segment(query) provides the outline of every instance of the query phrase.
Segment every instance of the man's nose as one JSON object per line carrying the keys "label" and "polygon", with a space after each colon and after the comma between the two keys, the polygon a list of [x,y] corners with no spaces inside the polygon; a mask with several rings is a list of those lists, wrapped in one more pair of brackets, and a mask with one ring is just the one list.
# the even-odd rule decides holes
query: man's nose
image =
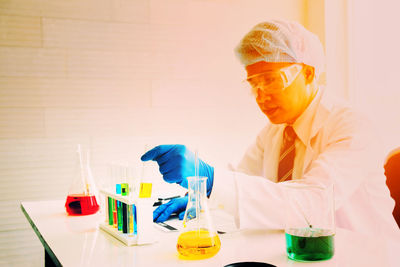
{"label": "man's nose", "polygon": [[257,90],[257,99],[259,102],[270,101],[272,100],[272,96],[270,94],[263,92],[259,87]]}

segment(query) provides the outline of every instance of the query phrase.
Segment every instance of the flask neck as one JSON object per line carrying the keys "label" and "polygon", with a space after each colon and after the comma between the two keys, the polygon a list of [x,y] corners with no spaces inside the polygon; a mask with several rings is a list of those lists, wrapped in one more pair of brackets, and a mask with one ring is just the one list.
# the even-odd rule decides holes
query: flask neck
{"label": "flask neck", "polygon": [[189,177],[187,178],[188,182],[188,191],[189,199],[201,199],[206,198],[206,193],[207,193],[206,189],[207,183],[207,177],[198,177],[194,176],[196,177]]}

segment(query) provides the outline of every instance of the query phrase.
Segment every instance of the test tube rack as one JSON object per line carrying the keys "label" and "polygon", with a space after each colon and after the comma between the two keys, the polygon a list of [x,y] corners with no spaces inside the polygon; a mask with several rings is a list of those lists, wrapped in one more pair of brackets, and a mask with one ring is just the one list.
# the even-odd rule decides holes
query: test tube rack
{"label": "test tube rack", "polygon": [[[112,190],[100,190],[100,193],[105,196],[106,210],[106,217],[104,222],[100,223],[100,229],[101,229],[119,240],[128,246],[137,245],[150,244],[156,242],[155,228],[154,227],[152,217],[153,219],[153,206],[154,198],[144,198],[134,197],[131,195],[127,196],[123,196],[119,194],[112,193]],[[108,198],[110,198],[114,201],[118,201],[125,204],[125,205],[135,207],[136,214],[133,214],[133,218],[135,226],[136,231],[128,233],[123,233],[114,226],[109,224],[109,210],[110,208]]]}

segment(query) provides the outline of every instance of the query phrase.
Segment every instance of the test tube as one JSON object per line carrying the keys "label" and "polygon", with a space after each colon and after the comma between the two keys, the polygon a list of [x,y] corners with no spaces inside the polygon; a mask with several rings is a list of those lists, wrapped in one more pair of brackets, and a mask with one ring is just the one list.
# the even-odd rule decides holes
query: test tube
{"label": "test tube", "polygon": [[[124,196],[128,196],[129,192],[129,186],[126,182],[128,177],[128,167],[124,165],[122,165],[121,168],[122,179],[121,188],[121,195]],[[128,233],[128,227],[129,229],[128,222],[128,211],[127,204],[123,202],[122,203],[122,232],[126,234]]]}
{"label": "test tube", "polygon": [[[120,201],[116,200],[115,204],[116,210],[116,216],[117,214],[116,223],[116,227],[118,230],[122,230],[122,217],[121,215],[122,209]],[[116,194],[121,194],[121,184],[116,184]]]}
{"label": "test tube", "polygon": [[114,200],[113,203],[112,207],[113,211],[113,227],[116,228],[117,228],[117,220],[118,222],[117,215],[117,200]]}
{"label": "test tube", "polygon": [[133,211],[133,231],[134,235],[137,235],[137,217],[136,206],[134,205],[132,205]]}
{"label": "test tube", "polygon": [[122,223],[123,221],[122,229],[123,233],[128,233],[128,217],[127,204],[122,202]]}
{"label": "test tube", "polygon": [[133,234],[133,207],[132,205],[128,205],[128,232],[129,234]]}
{"label": "test tube", "polygon": [[128,178],[128,165],[126,164],[122,164],[121,167],[121,193],[124,197],[125,196],[129,194],[129,185],[127,184]]}
{"label": "test tube", "polygon": [[129,187],[128,183],[122,183],[121,186],[121,194],[122,196],[126,196],[129,195]]}
{"label": "test tube", "polygon": [[110,197],[108,197],[108,221],[109,225],[113,225],[113,202],[114,202],[112,198]]}
{"label": "test tube", "polygon": [[121,194],[121,184],[116,184],[116,194]]}
{"label": "test tube", "polygon": [[123,225],[123,210],[122,203],[123,202],[117,201],[117,215],[118,219],[117,217],[118,223],[117,223],[118,225],[118,231],[122,231]]}

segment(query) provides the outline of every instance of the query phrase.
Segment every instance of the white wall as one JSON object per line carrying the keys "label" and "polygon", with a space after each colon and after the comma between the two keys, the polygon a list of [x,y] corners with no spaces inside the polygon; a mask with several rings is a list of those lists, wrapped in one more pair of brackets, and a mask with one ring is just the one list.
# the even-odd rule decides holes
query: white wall
{"label": "white wall", "polygon": [[350,95],[349,91],[351,87],[349,79],[349,68],[350,70],[349,61],[349,29],[348,6],[349,0],[337,0],[333,1],[329,0],[325,0],[325,31],[326,53],[326,69],[327,89],[336,95],[350,101]]}
{"label": "white wall", "polygon": [[[400,54],[399,49],[400,39],[397,33],[400,20],[397,11],[400,7],[397,1],[389,0],[376,1],[370,0],[339,0],[335,1],[325,0],[325,30],[327,77],[327,87],[337,95],[348,100],[358,109],[365,113],[371,120],[371,131],[377,132],[383,149],[382,163],[390,151],[400,146],[400,110],[398,106],[400,99],[400,92],[398,82],[398,78]],[[311,0],[307,3],[314,2]]]}
{"label": "white wall", "polygon": [[93,172],[100,187],[107,179],[107,166],[111,161],[124,159],[136,163],[146,144],[177,142],[199,147],[201,157],[214,164],[225,163],[230,156],[236,159],[266,122],[248,92],[243,89],[244,71],[234,56],[233,49],[241,37],[256,23],[271,18],[290,19],[305,22],[304,14],[305,0],[95,0],[0,0],[0,213],[2,217],[0,221],[0,265],[10,263],[23,266],[42,266],[43,249],[18,207],[21,201],[45,199],[65,199],[73,173],[76,144],[81,143],[92,148]]}
{"label": "white wall", "polygon": [[400,5],[397,1],[388,0],[376,1],[371,1],[354,0],[349,2],[350,42],[350,61],[351,65],[350,74],[351,88],[349,92],[351,101],[359,108],[365,111],[374,123],[375,129],[380,133],[382,145],[385,151],[386,155],[395,148],[400,147],[400,93],[399,76],[400,68],[398,64],[400,61],[400,38],[398,32],[398,27],[400,24],[400,18],[398,12]]}

